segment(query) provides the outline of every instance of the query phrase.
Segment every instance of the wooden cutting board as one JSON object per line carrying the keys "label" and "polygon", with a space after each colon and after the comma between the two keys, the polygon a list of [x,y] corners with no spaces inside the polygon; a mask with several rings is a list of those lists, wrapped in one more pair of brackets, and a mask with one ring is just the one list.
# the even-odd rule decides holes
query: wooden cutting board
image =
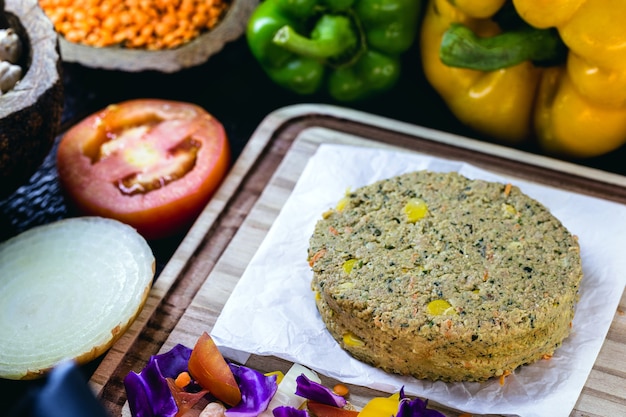
{"label": "wooden cutting board", "polygon": [[[434,156],[464,161],[491,171],[604,199],[626,204],[626,177],[589,168],[492,144],[472,140],[348,109],[325,105],[298,105],[281,109],[267,116],[254,133],[220,189],[198,219],[156,281],[147,303],[138,319],[103,359],[90,381],[92,387],[113,416],[120,416],[126,399],[122,380],[131,371],[140,371],[151,356],[181,343],[191,347],[203,331],[210,332],[226,301],[292,190],[307,161],[321,143],[339,143],[410,150]],[[571,416],[626,416],[626,294],[623,294],[607,337]],[[287,370],[290,364],[282,359],[252,356],[246,364],[260,370]],[[351,401],[358,404],[379,393],[360,387],[351,387]],[[459,412],[440,408],[449,416],[458,416]]]}

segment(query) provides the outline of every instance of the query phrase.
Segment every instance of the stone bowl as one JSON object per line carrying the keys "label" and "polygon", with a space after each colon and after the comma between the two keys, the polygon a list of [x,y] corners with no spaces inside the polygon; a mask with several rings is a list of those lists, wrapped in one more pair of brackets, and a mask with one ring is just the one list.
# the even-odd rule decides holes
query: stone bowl
{"label": "stone bowl", "polygon": [[116,46],[106,47],[95,47],[69,41],[60,35],[60,45],[62,58],[64,62],[80,64],[87,67],[130,72],[155,71],[166,73],[171,73],[205,63],[211,56],[221,51],[226,44],[239,38],[245,31],[249,18],[259,2],[258,0],[232,0],[226,13],[220,22],[211,30],[200,35],[191,41],[177,48],[158,50],[130,49]]}
{"label": "stone bowl", "polygon": [[40,8],[37,0],[0,0],[0,29],[12,29],[19,36],[22,46],[20,57],[16,64],[22,69],[22,77],[13,88],[0,95],[0,199],[9,195],[26,182],[39,167],[53,146],[55,137],[59,133],[63,104],[63,90],[61,61],[57,36],[52,24]]}

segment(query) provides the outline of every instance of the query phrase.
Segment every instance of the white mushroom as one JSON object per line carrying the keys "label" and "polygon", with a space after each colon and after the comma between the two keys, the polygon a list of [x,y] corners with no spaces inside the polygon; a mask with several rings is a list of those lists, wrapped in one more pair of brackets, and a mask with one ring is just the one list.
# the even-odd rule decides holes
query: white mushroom
{"label": "white mushroom", "polygon": [[13,64],[17,63],[21,55],[22,50],[22,46],[20,38],[17,34],[12,28],[0,30],[0,60],[4,61],[8,61]]}
{"label": "white mushroom", "polygon": [[20,66],[12,64],[6,61],[0,61],[0,94],[3,94],[12,89],[18,82],[22,77],[22,70]]}

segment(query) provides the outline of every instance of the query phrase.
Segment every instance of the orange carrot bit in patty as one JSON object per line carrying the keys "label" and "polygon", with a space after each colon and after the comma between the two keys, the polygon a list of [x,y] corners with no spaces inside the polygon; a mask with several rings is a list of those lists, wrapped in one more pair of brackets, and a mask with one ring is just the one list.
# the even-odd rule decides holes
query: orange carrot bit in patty
{"label": "orange carrot bit in patty", "polygon": [[512,184],[511,183],[507,183],[505,186],[504,191],[504,195],[508,197],[510,193],[512,188]]}
{"label": "orange carrot bit in patty", "polygon": [[325,249],[321,249],[313,255],[309,261],[309,266],[311,266],[312,267],[319,259],[323,257],[326,252],[326,250]]}

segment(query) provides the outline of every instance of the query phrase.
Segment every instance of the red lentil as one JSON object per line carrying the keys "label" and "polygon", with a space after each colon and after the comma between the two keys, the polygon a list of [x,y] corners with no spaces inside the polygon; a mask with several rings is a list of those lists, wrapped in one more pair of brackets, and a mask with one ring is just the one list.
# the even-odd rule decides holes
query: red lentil
{"label": "red lentil", "polygon": [[175,48],[197,37],[202,33],[212,29],[221,20],[229,5],[229,0],[89,0],[78,2],[71,0],[39,0],[39,4],[52,22],[56,31],[69,41],[99,47],[116,46],[150,50]]}

